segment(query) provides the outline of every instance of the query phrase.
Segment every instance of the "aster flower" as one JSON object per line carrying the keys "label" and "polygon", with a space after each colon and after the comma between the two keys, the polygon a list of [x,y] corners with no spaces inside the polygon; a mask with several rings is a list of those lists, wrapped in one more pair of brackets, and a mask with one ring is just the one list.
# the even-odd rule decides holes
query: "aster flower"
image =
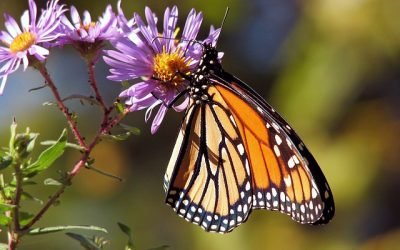
{"label": "aster flower", "polygon": [[121,7],[121,0],[119,0],[117,4],[117,19],[118,25],[120,29],[121,34],[125,36],[129,35],[129,33],[135,30],[135,23],[136,25],[134,18],[128,19],[126,18],[124,13]]}
{"label": "aster flower", "polygon": [[115,39],[117,39],[121,34],[117,26],[117,20],[115,14],[112,10],[111,5],[108,5],[105,11],[101,17],[99,17],[97,22],[92,21],[91,14],[87,11],[83,11],[83,18],[82,20],[77,10],[74,6],[70,6],[70,13],[72,22],[64,15],[62,16],[60,30],[64,35],[60,38],[59,45],[72,44],[83,54],[93,52],[97,53],[98,50],[103,46],[103,42]]}
{"label": "aster flower", "polygon": [[58,5],[58,0],[48,1],[46,10],[42,10],[41,15],[37,19],[37,7],[34,0],[29,0],[29,12],[27,9],[21,17],[21,29],[18,25],[14,18],[5,13],[5,26],[7,31],[1,31],[0,36],[0,77],[1,81],[0,88],[0,94],[4,93],[3,92],[8,75],[14,72],[19,68],[22,63],[24,70],[28,67],[31,58],[35,58],[40,61],[44,61],[49,54],[48,46],[60,36],[56,31],[60,22],[60,17],[65,10],[64,10],[63,6]]}
{"label": "aster flower", "polygon": [[[104,61],[111,66],[109,79],[115,81],[135,80],[140,81],[121,93],[120,96],[127,99],[126,103],[131,111],[141,110],[147,108],[145,119],[147,121],[151,118],[152,112],[156,107],[160,106],[152,122],[151,131],[154,134],[159,127],[166,113],[167,106],[187,87],[188,83],[182,75],[189,74],[195,70],[202,56],[203,48],[201,44],[194,42],[199,31],[203,18],[202,12],[197,13],[193,8],[189,13],[180,39],[178,39],[178,34],[179,30],[176,26],[178,18],[178,9],[175,5],[173,8],[167,8],[164,14],[163,32],[159,32],[157,28],[157,18],[150,8],[146,7],[145,12],[147,26],[138,14],[134,14],[135,26],[132,26],[129,34],[112,43],[117,50],[105,51]],[[205,41],[214,45],[219,35],[220,29],[215,30],[212,28],[210,34]],[[185,109],[188,103],[188,97],[180,105],[172,107],[178,112]]]}

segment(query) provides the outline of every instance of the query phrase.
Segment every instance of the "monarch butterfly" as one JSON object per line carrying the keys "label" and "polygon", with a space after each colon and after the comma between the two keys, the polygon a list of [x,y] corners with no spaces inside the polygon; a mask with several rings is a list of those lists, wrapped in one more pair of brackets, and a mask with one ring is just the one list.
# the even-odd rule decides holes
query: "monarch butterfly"
{"label": "monarch butterfly", "polygon": [[227,233],[246,221],[252,209],[260,209],[277,210],[290,216],[293,220],[305,224],[324,224],[330,221],[334,214],[334,202],[330,188],[319,166],[300,138],[281,116],[258,94],[242,81],[222,69],[216,48],[209,44],[203,44],[203,55],[196,72],[189,76],[190,84],[188,90],[190,99],[164,179],[164,187],[166,191],[166,203],[171,206],[178,215],[208,231]]}

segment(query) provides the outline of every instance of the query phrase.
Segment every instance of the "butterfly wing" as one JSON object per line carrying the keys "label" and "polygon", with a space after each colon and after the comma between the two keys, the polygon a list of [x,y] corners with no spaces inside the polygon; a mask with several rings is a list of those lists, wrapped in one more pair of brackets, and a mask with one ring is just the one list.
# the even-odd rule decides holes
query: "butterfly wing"
{"label": "butterfly wing", "polygon": [[255,92],[243,82],[227,73],[223,72],[214,78],[214,83],[228,105],[234,116],[244,142],[246,150],[250,163],[252,175],[253,203],[253,208],[278,210],[289,215],[295,220],[301,223],[316,224],[323,224],[329,222],[333,216],[335,211],[333,197],[326,179],[316,161],[294,130],[290,127],[282,117]]}
{"label": "butterfly wing", "polygon": [[188,108],[171,158],[165,176],[166,202],[181,216],[206,230],[224,233],[232,230],[247,219],[251,209],[262,209],[277,210],[287,214],[300,223],[319,224],[328,222],[334,214],[334,204],[329,186],[317,163],[297,135],[281,117],[258,95],[245,84],[232,76],[226,73],[210,78],[207,91],[208,96],[212,97],[211,101],[196,103],[192,97]]}
{"label": "butterfly wing", "polygon": [[224,233],[228,232],[246,220],[251,210],[252,203],[251,180],[249,164],[243,146],[239,130],[232,118],[233,117],[222,98],[214,87],[210,86],[208,90],[209,94],[213,96],[213,102],[205,102],[198,104],[192,102],[186,112],[171,159],[167,168],[164,182],[167,194],[166,201],[177,213],[188,221],[199,225],[207,231],[212,231]]}

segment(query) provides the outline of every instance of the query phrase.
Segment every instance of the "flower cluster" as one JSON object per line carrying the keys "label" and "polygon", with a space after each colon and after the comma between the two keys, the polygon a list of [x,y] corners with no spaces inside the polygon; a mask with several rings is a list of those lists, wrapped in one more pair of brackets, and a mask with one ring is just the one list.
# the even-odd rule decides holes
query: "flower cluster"
{"label": "flower cluster", "polygon": [[[167,108],[171,106],[177,111],[183,111],[188,104],[186,97],[180,105],[174,105],[177,98],[188,85],[185,75],[191,74],[196,68],[202,55],[203,49],[200,43],[205,43],[215,44],[221,30],[211,27],[209,35],[205,40],[198,42],[197,37],[203,18],[203,14],[192,9],[188,15],[181,34],[180,29],[177,25],[178,17],[178,8],[174,6],[165,10],[163,22],[163,29],[160,33],[157,27],[157,17],[149,8],[145,8],[145,15],[146,23],[136,12],[131,19],[125,17],[119,0],[116,13],[114,13],[111,6],[107,6],[103,15],[94,23],[88,11],[83,12],[82,19],[74,6],[69,7],[70,19],[66,16],[67,8],[63,5],[59,5],[58,0],[50,0],[38,17],[37,8],[34,0],[29,0],[29,9],[21,16],[21,27],[10,15],[5,15],[5,23],[6,31],[0,33],[0,87],[0,94],[2,94],[8,75],[14,72],[22,65],[24,70],[34,62],[44,62],[48,56],[50,47],[61,47],[65,45],[73,45],[84,57],[96,61],[103,52],[103,59],[110,67],[109,79],[115,81],[133,80],[138,82],[122,92],[119,96],[126,99],[126,104],[131,112],[148,108],[145,117],[146,121],[152,117],[152,111],[159,106],[158,110],[152,122],[151,132],[155,133],[159,127],[165,115]],[[102,51],[106,42],[111,44],[114,49]]]}

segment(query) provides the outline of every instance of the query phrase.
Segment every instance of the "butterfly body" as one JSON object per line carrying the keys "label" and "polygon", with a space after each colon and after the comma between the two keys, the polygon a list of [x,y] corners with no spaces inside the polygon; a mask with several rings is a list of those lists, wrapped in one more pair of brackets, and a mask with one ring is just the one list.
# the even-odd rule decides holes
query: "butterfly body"
{"label": "butterfly body", "polygon": [[307,224],[326,224],[334,215],[334,205],[331,191],[323,174],[315,160],[299,137],[278,113],[259,95],[243,82],[223,70],[218,59],[218,50],[205,43],[203,56],[196,72],[188,76],[190,83],[188,91],[190,99],[172,156],[165,175],[164,186],[167,193],[166,202],[182,217],[208,231],[224,233],[231,231],[246,220],[253,209],[277,210],[290,216],[296,221]]}

